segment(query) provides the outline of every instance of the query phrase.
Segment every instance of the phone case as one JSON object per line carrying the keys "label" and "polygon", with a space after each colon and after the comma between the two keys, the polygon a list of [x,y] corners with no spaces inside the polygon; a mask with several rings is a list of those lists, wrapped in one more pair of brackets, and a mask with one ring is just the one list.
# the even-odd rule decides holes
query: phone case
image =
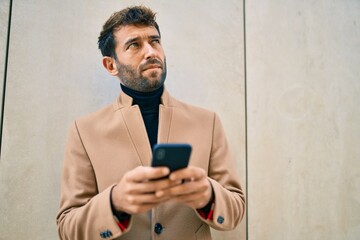
{"label": "phone case", "polygon": [[153,149],[153,155],[152,166],[154,167],[163,166],[167,166],[170,170],[171,172],[179,169],[187,167],[189,162],[190,157],[192,148],[191,149],[191,145],[183,143],[170,143],[165,144],[156,144]]}

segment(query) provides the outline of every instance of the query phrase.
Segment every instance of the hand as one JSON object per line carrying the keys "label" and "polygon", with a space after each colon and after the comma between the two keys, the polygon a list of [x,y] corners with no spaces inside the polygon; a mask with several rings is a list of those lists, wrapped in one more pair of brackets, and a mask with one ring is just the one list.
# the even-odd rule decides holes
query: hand
{"label": "hand", "polygon": [[160,190],[168,188],[176,184],[167,178],[154,181],[149,180],[165,177],[169,174],[169,169],[165,167],[158,167],[156,168],[140,166],[126,173],[117,185],[112,189],[112,201],[113,205],[117,211],[124,212],[130,214],[137,214],[145,212],[170,198],[166,195],[158,196],[155,193]]}
{"label": "hand", "polygon": [[195,209],[199,209],[205,207],[211,199],[212,193],[212,188],[210,182],[207,178],[206,172],[201,168],[190,166],[189,167],[174,172],[170,174],[169,179],[174,183],[185,182],[182,184],[174,184],[170,187],[166,189],[160,190],[155,193],[158,198],[166,197],[182,203],[190,207]]}

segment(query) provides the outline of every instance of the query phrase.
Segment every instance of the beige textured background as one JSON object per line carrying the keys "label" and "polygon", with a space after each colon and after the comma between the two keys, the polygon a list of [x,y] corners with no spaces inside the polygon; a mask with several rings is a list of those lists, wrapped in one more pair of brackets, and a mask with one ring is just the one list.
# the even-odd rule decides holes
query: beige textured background
{"label": "beige textured background", "polygon": [[249,239],[256,240],[282,239],[301,240],[305,239],[352,240],[360,239],[360,55],[360,1],[349,0],[305,1],[264,0],[260,1],[246,1],[247,82],[248,136],[248,167]]}
{"label": "beige textured background", "polygon": [[[0,107],[2,104],[2,98],[4,78],[5,64],[7,40],[8,21],[9,15],[9,3],[11,3],[7,0],[1,0],[0,3],[0,54]],[[2,114],[0,110],[0,119]]]}
{"label": "beige textured background", "polygon": [[[55,220],[58,204],[60,170],[67,130],[70,123],[74,118],[95,110],[113,101],[119,91],[119,83],[117,79],[109,76],[101,64],[101,55],[97,48],[97,37],[105,20],[115,11],[131,4],[144,3],[158,12],[158,21],[161,29],[168,66],[167,88],[176,96],[184,100],[213,110],[219,113],[227,132],[233,151],[237,157],[238,169],[243,179],[245,188],[245,134],[243,36],[242,1],[165,1],[102,1],[94,0],[70,1],[41,0],[31,1],[19,0],[13,2],[9,66],[7,78],[4,131],[2,138],[3,146],[0,163],[0,239],[57,239]],[[214,232],[215,239],[245,239],[245,220],[236,230],[224,233]],[[2,19],[7,14],[2,12]]]}
{"label": "beige textured background", "polygon": [[[0,163],[0,239],[56,239],[55,217],[58,203],[60,167],[67,129],[73,118],[94,110],[112,101],[119,92],[118,80],[108,76],[100,64],[101,57],[96,47],[96,39],[102,24],[113,11],[129,4],[144,3],[157,11],[167,56],[169,73],[166,84],[174,95],[189,102],[215,110],[220,114],[237,160],[239,172],[245,186],[245,128],[248,133],[247,149],[248,153],[248,233],[246,237],[245,220],[235,231],[223,233],[214,232],[215,239],[288,240],[308,239],[357,240],[360,236],[360,92],[360,0],[303,1],[289,0],[271,0],[245,1],[246,34],[247,98],[246,104],[247,120],[245,112],[243,1],[196,0],[188,1],[70,1],[40,0],[32,1],[14,0],[12,24],[2,153]],[[0,71],[3,71],[5,41],[8,1],[1,0],[0,5],[1,32],[0,39]]]}

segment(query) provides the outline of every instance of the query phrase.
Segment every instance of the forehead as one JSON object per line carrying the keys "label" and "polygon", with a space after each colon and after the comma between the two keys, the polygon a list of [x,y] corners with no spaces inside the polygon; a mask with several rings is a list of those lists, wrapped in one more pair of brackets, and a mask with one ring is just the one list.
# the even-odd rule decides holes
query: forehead
{"label": "forehead", "polygon": [[114,36],[117,43],[121,45],[126,43],[128,40],[136,38],[145,39],[149,38],[151,36],[159,36],[159,34],[156,28],[152,26],[138,25],[124,25],[126,26],[122,26],[114,31]]}

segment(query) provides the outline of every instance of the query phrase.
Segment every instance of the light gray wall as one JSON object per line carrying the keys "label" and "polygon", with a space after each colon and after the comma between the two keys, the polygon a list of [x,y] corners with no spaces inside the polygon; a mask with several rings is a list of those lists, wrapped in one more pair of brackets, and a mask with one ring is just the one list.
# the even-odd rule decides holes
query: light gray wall
{"label": "light gray wall", "polygon": [[356,240],[360,238],[360,76],[360,1],[347,0],[307,1],[263,0],[259,1],[247,1],[246,12],[247,46],[248,140],[249,240],[285,239],[297,240],[308,239]]}
{"label": "light gray wall", "polygon": [[[2,97],[4,81],[5,66],[6,58],[7,37],[8,29],[9,10],[10,0],[1,0],[0,3],[0,24],[1,22],[0,29],[0,106],[2,106]],[[0,119],[2,114],[1,109],[0,111]]]}
{"label": "light gray wall", "polygon": [[[113,101],[119,91],[119,80],[108,75],[101,65],[101,55],[97,49],[97,38],[102,25],[112,12],[129,5],[144,3],[157,11],[168,65],[168,74],[166,85],[170,92],[177,97],[194,104],[209,108],[219,113],[224,125],[239,167],[239,172],[245,181],[245,154],[243,38],[243,30],[242,1],[221,2],[216,0],[206,1],[205,6],[203,1],[100,1],[96,0],[70,1],[41,0],[31,1],[22,0],[13,2],[13,9],[10,50],[2,154],[0,164],[0,210],[1,214],[0,239],[57,239],[55,220],[58,205],[60,169],[68,126],[74,118],[95,110]],[[245,221],[235,231],[224,233],[214,232],[215,239],[245,239]]]}
{"label": "light gray wall", "polygon": [[[112,12],[129,4],[144,3],[157,11],[168,61],[167,88],[178,98],[217,111],[221,116],[233,150],[237,157],[238,168],[245,186],[245,107],[243,19],[243,1],[218,1],[214,0],[192,1],[72,1],[38,0],[30,2],[14,0],[2,155],[0,161],[0,239],[56,239],[55,217],[58,204],[60,168],[67,129],[71,121],[76,117],[97,109],[113,100],[119,91],[118,81],[108,76],[100,64],[101,57],[96,47],[96,39],[102,24]],[[288,240],[307,239],[358,239],[360,235],[360,152],[358,147],[360,140],[360,27],[360,2],[355,0],[304,1],[286,0],[245,1],[246,32],[248,165],[248,236],[245,236],[245,220],[235,231],[223,233],[214,232],[215,239]],[[0,3],[1,19],[7,19],[7,0]]]}

